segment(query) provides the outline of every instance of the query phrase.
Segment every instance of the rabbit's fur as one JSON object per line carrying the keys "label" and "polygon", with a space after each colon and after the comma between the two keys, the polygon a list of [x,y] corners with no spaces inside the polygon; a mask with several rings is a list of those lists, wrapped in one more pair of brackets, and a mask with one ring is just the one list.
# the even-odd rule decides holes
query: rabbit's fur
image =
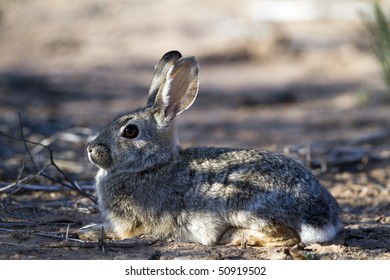
{"label": "rabbit's fur", "polygon": [[100,209],[111,230],[117,238],[126,238],[144,234],[151,235],[157,238],[200,243],[205,245],[220,244],[246,244],[256,246],[291,246],[299,242],[308,243],[329,241],[335,236],[341,226],[338,216],[339,211],[337,202],[324,187],[320,185],[310,172],[297,162],[283,155],[264,151],[224,148],[196,148],[181,149],[176,141],[174,118],[183,111],[190,107],[196,97],[198,89],[198,63],[194,57],[182,57],[178,51],[171,51],[163,56],[156,67],[146,106],[133,112],[121,114],[112,122],[89,144],[87,149],[90,161],[100,168],[96,177],[96,185]]}

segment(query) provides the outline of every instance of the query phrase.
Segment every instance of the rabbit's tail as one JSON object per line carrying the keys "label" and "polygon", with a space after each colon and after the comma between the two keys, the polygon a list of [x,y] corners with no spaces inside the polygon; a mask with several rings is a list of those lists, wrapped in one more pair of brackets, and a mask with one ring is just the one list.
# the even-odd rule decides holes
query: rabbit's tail
{"label": "rabbit's tail", "polygon": [[341,229],[342,227],[341,223],[337,222],[336,224],[327,224],[321,227],[306,224],[302,224],[300,233],[299,235],[302,243],[310,244],[311,243],[321,243],[329,241],[333,239]]}

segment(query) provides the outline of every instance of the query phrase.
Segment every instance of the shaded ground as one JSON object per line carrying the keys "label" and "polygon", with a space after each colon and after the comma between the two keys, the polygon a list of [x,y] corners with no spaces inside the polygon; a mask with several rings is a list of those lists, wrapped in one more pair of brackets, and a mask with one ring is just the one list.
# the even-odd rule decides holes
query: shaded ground
{"label": "shaded ground", "polygon": [[[113,1],[109,4],[88,0],[76,3],[39,1],[5,1],[0,4],[0,186],[0,259],[313,259],[390,259],[390,97],[383,84],[362,23],[344,21],[297,23],[265,23],[249,17],[247,13],[251,1],[241,1],[240,8],[232,4],[220,7],[210,0],[197,5],[190,1],[185,6],[173,0],[151,5],[135,1]],[[107,240],[96,242],[80,242],[77,229],[89,223],[99,221],[98,209],[88,196],[93,195],[93,178],[96,171],[88,162],[85,155],[85,142],[119,111],[136,109],[144,103],[154,65],[163,53],[171,49],[180,49],[183,53],[198,56],[201,67],[201,80],[199,96],[192,108],[181,115],[178,121],[181,143],[185,146],[198,145],[264,148],[288,154],[309,167],[336,198],[341,207],[345,231],[331,244],[291,248],[240,248],[228,246],[204,246],[193,244],[160,241],[145,237],[118,243]],[[8,136],[48,145],[54,152],[54,166],[44,167],[50,163],[49,152],[38,145],[26,143],[36,166],[32,162],[23,143]],[[85,193],[69,189],[73,186],[59,170],[64,172],[81,186]],[[165,12],[168,6],[178,12],[173,15]],[[5,187],[16,181],[18,186]],[[45,167],[43,174],[36,174]],[[185,13],[190,7],[193,13]]]}

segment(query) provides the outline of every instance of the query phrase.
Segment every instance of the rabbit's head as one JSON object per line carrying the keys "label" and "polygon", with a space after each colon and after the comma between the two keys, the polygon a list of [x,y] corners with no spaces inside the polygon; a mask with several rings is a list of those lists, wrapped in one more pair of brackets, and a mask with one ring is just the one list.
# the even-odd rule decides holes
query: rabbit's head
{"label": "rabbit's head", "polygon": [[107,125],[97,137],[88,144],[87,150],[90,161],[105,170],[124,168],[129,171],[139,172],[168,161],[178,152],[173,121],[176,116],[190,107],[196,97],[198,90],[198,76],[199,68],[195,57],[182,57],[178,51],[170,51],[162,57],[155,69],[146,107],[127,113],[119,115],[114,121]]}

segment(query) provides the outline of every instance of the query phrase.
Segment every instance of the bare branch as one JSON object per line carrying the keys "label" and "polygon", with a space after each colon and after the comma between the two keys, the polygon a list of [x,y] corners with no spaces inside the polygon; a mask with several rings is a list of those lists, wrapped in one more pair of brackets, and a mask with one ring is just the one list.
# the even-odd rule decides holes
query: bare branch
{"label": "bare branch", "polygon": [[[44,247],[53,248],[75,247],[86,248],[92,248],[101,247],[104,252],[104,247],[119,248],[133,248],[142,245],[148,246],[154,243],[149,241],[147,242],[141,242],[141,244],[139,240],[113,241],[109,240],[88,241],[80,239],[74,238],[69,238],[66,233],[65,236],[53,234],[45,232],[35,232],[27,231],[15,230],[4,228],[0,228],[0,232],[1,231],[12,233],[16,232],[21,234],[37,236],[46,237],[65,240],[59,243],[51,243],[44,245]],[[12,244],[7,243],[3,245],[16,245]],[[40,244],[39,247],[43,247]],[[39,246],[33,246],[34,248]]]}
{"label": "bare branch", "polygon": [[20,180],[24,169],[26,165],[26,162],[24,162],[22,167],[19,173],[15,183],[15,188],[12,193],[13,194],[17,192],[20,188],[20,185],[18,188],[18,184]]}
{"label": "bare branch", "polygon": [[[58,191],[62,190],[64,186],[50,185],[31,185],[25,184],[23,185],[19,185],[19,189],[38,191]],[[96,188],[92,185],[80,185],[79,187],[84,191],[92,191]],[[35,177],[38,175],[36,174],[32,175],[30,175],[20,180],[19,182],[24,183],[28,183],[29,179],[34,179],[30,177]],[[0,188],[0,192],[3,192],[8,191],[6,190],[15,186],[15,183],[13,183]]]}
{"label": "bare branch", "polygon": [[[67,174],[57,165],[54,159],[54,152],[49,146],[39,143],[27,140],[24,135],[23,128],[23,123],[22,118],[20,112],[19,114],[20,130],[21,138],[17,138],[6,134],[0,131],[0,135],[2,135],[10,139],[23,142],[25,149],[34,168],[37,174],[27,176],[21,180],[21,172],[18,177],[15,183],[6,186],[0,189],[0,191],[4,191],[10,188],[17,186],[22,182],[28,182],[37,177],[37,176],[41,176],[54,182],[60,184],[65,187],[70,189],[77,190],[81,194],[87,197],[95,203],[97,203],[96,197],[86,192]],[[49,154],[50,164],[47,164],[43,169],[39,170],[29,149],[27,144],[32,144],[38,146],[40,146],[48,151]],[[67,183],[63,182],[52,177],[45,173],[48,167],[53,166],[61,175]]]}
{"label": "bare branch", "polygon": [[[27,183],[40,175],[43,175],[43,172],[52,164],[49,164],[47,165],[35,174],[29,175],[21,179],[19,178],[21,174],[22,173],[20,173],[16,182],[10,184],[1,188],[0,187],[0,192],[3,192],[9,189],[14,187],[18,187],[18,189],[23,188],[23,187],[17,184],[22,183]],[[13,191],[14,194],[17,191]],[[25,164],[24,165],[25,167]]]}
{"label": "bare branch", "polygon": [[25,140],[23,129],[23,123],[20,111],[18,114],[19,117],[20,127],[21,138],[23,142],[25,148],[34,167],[36,171],[37,173],[38,171],[38,169],[32,156]]}

